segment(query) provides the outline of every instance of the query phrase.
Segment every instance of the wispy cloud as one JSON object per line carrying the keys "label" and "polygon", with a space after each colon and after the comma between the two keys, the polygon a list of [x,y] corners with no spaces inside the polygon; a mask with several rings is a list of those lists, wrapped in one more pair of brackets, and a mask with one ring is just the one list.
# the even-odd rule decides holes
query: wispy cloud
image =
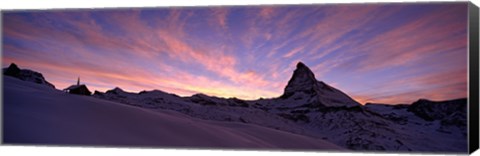
{"label": "wispy cloud", "polygon": [[43,72],[48,79],[60,88],[66,87],[75,81],[76,76],[81,76],[83,81],[95,90],[103,91],[118,86],[129,91],[136,91],[158,89],[182,95],[189,95],[200,92],[216,96],[252,99],[260,97],[274,97],[281,94],[298,61],[302,61],[311,67],[318,79],[332,84],[361,101],[397,103],[408,102],[420,98],[443,99],[465,97],[466,75],[466,3],[451,3],[447,4],[413,4],[391,5],[375,4],[353,5],[273,6],[241,7],[183,8],[135,9],[20,12],[3,13],[3,67],[14,61],[22,67],[29,68]]}
{"label": "wispy cloud", "polygon": [[302,47],[298,47],[294,49],[293,49],[284,55],[282,56],[286,58],[287,58],[291,57],[296,54],[300,52],[302,52],[300,51],[304,48]]}
{"label": "wispy cloud", "polygon": [[228,9],[219,7],[215,8],[213,8],[211,12],[212,13],[214,17],[213,20],[214,25],[218,25],[219,26],[223,29],[225,30],[228,29],[227,20],[228,13]]}

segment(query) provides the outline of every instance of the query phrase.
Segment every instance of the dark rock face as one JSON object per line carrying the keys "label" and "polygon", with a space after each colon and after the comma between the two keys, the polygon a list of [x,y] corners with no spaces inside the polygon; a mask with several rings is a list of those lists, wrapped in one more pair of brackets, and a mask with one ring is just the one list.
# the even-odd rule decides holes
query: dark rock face
{"label": "dark rock face", "polygon": [[286,99],[293,98],[298,100],[301,99],[309,99],[310,103],[315,103],[312,105],[320,105],[328,107],[343,107],[345,106],[350,107],[359,106],[360,104],[341,91],[332,87],[325,83],[316,79],[314,74],[303,62],[299,62],[296,67],[292,76],[284,90],[284,93],[280,97],[280,99]]}
{"label": "dark rock face", "polygon": [[28,81],[33,82],[39,84],[43,84],[52,88],[55,88],[55,86],[47,81],[45,79],[42,74],[31,70],[25,69],[20,69],[16,64],[12,63],[8,68],[4,68],[3,73],[7,76],[11,76],[20,79],[24,81]]}
{"label": "dark rock face", "polygon": [[16,77],[18,76],[21,70],[20,69],[16,64],[12,63],[11,65],[10,63],[10,66],[4,70],[4,75],[6,75]]}
{"label": "dark rock face", "polygon": [[313,73],[306,65],[301,62],[299,62],[296,69],[295,70],[284,91],[285,96],[294,94],[296,92],[305,92],[309,93],[314,91],[317,81]]}

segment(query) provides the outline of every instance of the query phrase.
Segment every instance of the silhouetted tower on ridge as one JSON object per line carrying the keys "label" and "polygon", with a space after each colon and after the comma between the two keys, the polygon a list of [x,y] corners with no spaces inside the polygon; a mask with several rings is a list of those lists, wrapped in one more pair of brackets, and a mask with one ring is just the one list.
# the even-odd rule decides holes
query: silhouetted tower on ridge
{"label": "silhouetted tower on ridge", "polygon": [[80,77],[78,77],[77,82],[77,86],[81,85],[80,84]]}

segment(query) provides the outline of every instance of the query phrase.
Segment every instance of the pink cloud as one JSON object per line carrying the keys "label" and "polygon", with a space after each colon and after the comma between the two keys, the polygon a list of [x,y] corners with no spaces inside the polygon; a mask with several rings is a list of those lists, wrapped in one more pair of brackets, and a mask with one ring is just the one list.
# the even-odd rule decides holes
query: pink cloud
{"label": "pink cloud", "polygon": [[[143,56],[144,59],[150,60],[158,55],[158,51],[166,52],[171,57],[176,58],[186,63],[198,62],[209,70],[229,79],[236,83],[248,83],[254,85],[266,86],[268,82],[259,75],[253,72],[249,72],[243,73],[236,70],[235,67],[237,62],[235,58],[226,54],[222,51],[213,50],[206,47],[198,47],[194,48],[183,40],[184,33],[182,27],[184,21],[179,11],[172,11],[170,15],[167,19],[169,24],[166,29],[153,30],[147,27],[138,20],[138,13],[128,14],[117,13],[109,16],[112,23],[117,23],[120,28],[124,30],[136,30],[134,35],[128,35],[134,43],[130,44],[123,44],[126,42],[121,38],[113,38],[105,35],[99,26],[93,21],[85,23],[74,20],[64,20],[82,30],[85,41],[80,41],[69,34],[49,29],[37,29],[30,27],[26,27],[19,30],[28,30],[37,31],[38,36],[24,35],[28,38],[33,41],[45,37],[45,32],[49,32],[48,34],[60,39],[66,38],[62,41],[67,43],[76,47],[83,47],[82,42],[87,41],[87,45],[103,47],[106,49],[118,49],[129,50],[137,55]],[[85,58],[99,58],[95,54],[84,49],[76,49],[76,53],[80,54]],[[19,36],[25,33],[13,31],[8,31],[14,37],[16,32]],[[169,67],[160,63],[155,63],[165,69],[169,69]],[[68,19],[72,17],[58,14],[59,17]],[[162,41],[163,45],[153,45],[156,41]],[[28,24],[24,23],[19,26],[27,26]],[[153,37],[152,32],[158,32]],[[109,62],[107,57],[105,61]],[[122,55],[121,53],[116,55]]]}
{"label": "pink cloud", "polygon": [[299,47],[295,48],[283,55],[284,58],[289,58],[298,53],[301,52],[304,47]]}
{"label": "pink cloud", "polygon": [[216,7],[216,8],[211,9],[211,13],[212,13],[214,18],[213,19],[213,25],[217,25],[219,26],[224,30],[228,29],[227,21],[227,17],[229,12],[228,9],[220,7]]}
{"label": "pink cloud", "polygon": [[[113,11],[104,22],[114,25],[123,33],[111,35],[87,13],[71,15],[59,12],[49,17],[35,17],[36,22],[47,27],[38,27],[20,18],[6,17],[4,33],[10,37],[41,46],[41,50],[11,45],[2,46],[2,50],[12,55],[16,54],[26,56],[23,60],[12,57],[3,58],[7,61],[16,61],[22,67],[35,67],[49,75],[55,75],[53,81],[60,86],[68,85],[78,76],[99,90],[108,89],[113,84],[131,91],[150,89],[159,89],[184,95],[200,92],[215,96],[248,98],[271,97],[279,95],[298,61],[314,62],[323,59],[319,64],[312,65],[312,69],[320,80],[329,72],[346,64],[359,69],[356,74],[394,67],[405,67],[414,64],[423,66],[436,62],[444,62],[460,64],[462,60],[450,62],[438,58],[430,60],[425,58],[442,52],[446,56],[451,56],[466,45],[466,37],[453,37],[453,30],[463,30],[464,23],[446,22],[458,17],[452,14],[459,9],[448,9],[442,14],[426,16],[412,22],[360,43],[349,40],[336,42],[353,30],[360,29],[373,20],[384,18],[397,11],[400,7],[377,14],[379,5],[356,6],[352,5],[344,5],[338,8],[326,9],[325,18],[318,18],[315,25],[298,31],[299,17],[306,15],[301,9],[289,11],[276,20],[272,20],[281,10],[274,7],[260,7],[247,16],[249,20],[245,21],[249,28],[238,39],[240,45],[245,46],[245,53],[236,52],[239,48],[227,43],[210,44],[192,39],[189,33],[189,20],[194,13],[188,9],[176,8],[170,11],[166,17],[156,18],[148,23],[142,21],[140,11]],[[408,98],[416,98],[416,95],[427,96],[437,99],[448,97],[448,93],[456,97],[466,93],[458,92],[460,84],[464,83],[463,78],[449,77],[445,74],[427,77],[420,75],[407,81],[396,81],[377,89],[381,92],[391,90],[395,87],[406,87],[424,86],[434,88],[450,89],[449,91],[428,93],[419,90],[416,94],[404,93],[405,97],[387,96],[374,97],[377,93],[370,92],[370,95],[356,95],[361,101],[374,100],[390,102],[394,100],[404,101]],[[213,8],[209,23],[227,30],[229,10],[221,8]],[[60,31],[53,27],[48,27],[57,18],[76,29],[67,29]],[[330,54],[350,45],[355,46],[355,51],[347,51],[333,58]],[[254,62],[264,54],[269,58],[266,62],[253,65],[245,69],[245,65]],[[198,67],[209,72],[196,75],[187,67]],[[452,78],[451,83],[443,83],[439,80],[432,80],[436,76]],[[460,65],[455,65],[447,71],[458,70]],[[143,66],[148,66],[148,71],[137,71]],[[441,69],[442,65],[428,66],[433,69]],[[317,15],[321,11],[313,10],[308,14]],[[354,56],[366,56],[360,60]],[[35,58],[43,59],[43,62],[35,61]],[[101,64],[108,64],[108,67],[100,67]],[[399,73],[399,79],[406,78]],[[41,55],[58,56],[62,57],[50,57]],[[294,45],[300,41],[302,45]],[[182,67],[174,67],[180,63]],[[267,71],[255,67],[269,69]],[[263,49],[258,47],[271,46]],[[439,24],[434,21],[444,21]],[[63,73],[53,73],[58,70]],[[297,60],[289,61],[292,57]]]}
{"label": "pink cloud", "polygon": [[259,15],[263,18],[265,19],[269,19],[273,17],[272,16],[276,15],[275,12],[275,7],[273,6],[265,6],[261,7]]}
{"label": "pink cloud", "polygon": [[[369,57],[360,65],[359,70],[364,71],[384,68],[386,67],[406,65],[415,61],[428,58],[422,57],[432,54],[451,49],[461,48],[466,46],[466,37],[452,37],[456,33],[466,31],[465,26],[467,24],[460,22],[441,22],[444,21],[453,21],[458,17],[454,15],[458,10],[458,8],[452,8],[444,11],[440,13],[432,14],[418,19],[405,25],[388,32],[377,37],[359,47],[360,51],[369,51]],[[375,61],[375,65],[371,63]]]}
{"label": "pink cloud", "polygon": [[[83,23],[72,20],[65,20],[76,26],[83,30],[83,35],[89,46],[98,46],[109,50],[122,49],[141,56],[146,60],[150,60],[162,69],[170,72],[174,70],[169,66],[154,60],[154,56],[158,56],[156,52],[161,51],[166,52],[170,57],[175,58],[187,64],[198,63],[207,69],[238,84],[250,84],[246,87],[232,86],[228,87],[232,93],[227,94],[231,95],[243,93],[241,97],[246,97],[247,93],[258,93],[258,96],[273,96],[272,92],[266,91],[254,91],[259,89],[252,86],[267,86],[269,83],[259,74],[254,71],[239,72],[236,68],[237,62],[236,58],[214,48],[204,46],[192,45],[184,41],[184,33],[182,27],[183,20],[178,11],[172,11],[168,19],[170,24],[164,29],[153,30],[144,25],[138,18],[138,14],[115,14],[110,17],[111,22],[118,24],[121,29],[128,30],[136,30],[134,34],[128,35],[134,43],[130,44],[123,44],[126,42],[121,38],[113,38],[105,35],[101,29],[95,22]],[[128,74],[118,73],[111,73],[107,71],[92,71],[80,70],[73,66],[65,67],[62,63],[63,68],[57,68],[38,62],[34,65],[43,66],[61,71],[73,73],[87,77],[101,77],[100,79],[104,81],[92,80],[90,82],[100,85],[106,85],[105,82],[108,82],[119,86],[123,85],[132,90],[151,88],[147,86],[133,83],[132,82],[139,81],[145,84],[155,84],[161,82],[163,86],[153,85],[162,88],[185,88],[191,92],[198,91],[207,91],[220,96],[220,92],[205,85],[212,85],[215,80],[209,79],[200,84],[195,88],[194,85],[186,86],[179,82],[170,78],[160,78],[147,73],[139,73],[134,67],[128,68],[119,64],[116,66],[126,71],[131,72],[139,76],[128,76]],[[75,52],[85,58],[89,58],[99,60],[95,62],[110,62],[114,61],[112,57],[99,57],[93,52],[77,47],[83,47],[84,41],[80,41],[66,33],[46,29],[38,31],[47,32],[55,38],[66,38],[69,40],[62,40],[76,47]],[[173,77],[199,77],[185,73],[180,74]],[[39,32],[40,35],[29,39],[33,41],[45,36]],[[122,53],[114,54],[113,53],[109,56],[122,56]],[[162,41],[160,46],[155,44],[155,41]],[[39,30],[34,28],[29,27],[25,30]],[[125,58],[120,58],[115,61],[120,61],[125,60]],[[59,16],[63,18],[71,18],[61,15]],[[249,91],[241,91],[238,89],[245,89]],[[230,86],[223,83],[221,86]],[[199,80],[191,80],[196,83]],[[66,84],[63,82],[56,82],[62,84]],[[105,80],[113,79],[110,82]],[[192,88],[197,90],[192,90],[187,88]],[[228,49],[223,47],[221,50]],[[68,71],[69,67],[73,70]],[[32,65],[27,63],[27,66]],[[25,35],[29,37],[33,36]]]}

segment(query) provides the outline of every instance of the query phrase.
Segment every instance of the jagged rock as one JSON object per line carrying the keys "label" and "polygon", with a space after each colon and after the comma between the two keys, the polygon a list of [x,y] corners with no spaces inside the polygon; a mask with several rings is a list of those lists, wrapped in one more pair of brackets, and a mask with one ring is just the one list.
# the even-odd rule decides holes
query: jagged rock
{"label": "jagged rock", "polygon": [[[350,107],[359,106],[360,104],[344,93],[339,90],[334,88],[323,82],[316,79],[314,74],[303,62],[299,62],[296,67],[292,76],[284,90],[284,93],[279,97],[282,99],[287,99],[292,97],[295,99],[310,99],[309,101],[315,104],[327,107]],[[296,96],[294,95],[299,94]]]}
{"label": "jagged rock", "polygon": [[42,84],[51,87],[51,88],[55,88],[55,86],[49,82],[45,80],[45,79],[42,74],[35,71],[30,70],[26,69],[21,69],[15,64],[13,63],[12,62],[8,68],[4,68],[3,71],[4,75],[9,76],[11,76],[20,79],[24,81],[35,82],[33,83]]}
{"label": "jagged rock", "polygon": [[12,76],[14,77],[18,77],[19,74],[21,70],[20,69],[16,64],[12,63],[11,63],[9,67],[4,70],[4,75]]}
{"label": "jagged rock", "polygon": [[301,62],[300,61],[297,65],[291,78],[288,82],[287,86],[285,87],[284,94],[286,96],[294,94],[296,92],[305,92],[309,93],[314,92],[315,88],[317,84],[317,81],[313,73],[306,65]]}

